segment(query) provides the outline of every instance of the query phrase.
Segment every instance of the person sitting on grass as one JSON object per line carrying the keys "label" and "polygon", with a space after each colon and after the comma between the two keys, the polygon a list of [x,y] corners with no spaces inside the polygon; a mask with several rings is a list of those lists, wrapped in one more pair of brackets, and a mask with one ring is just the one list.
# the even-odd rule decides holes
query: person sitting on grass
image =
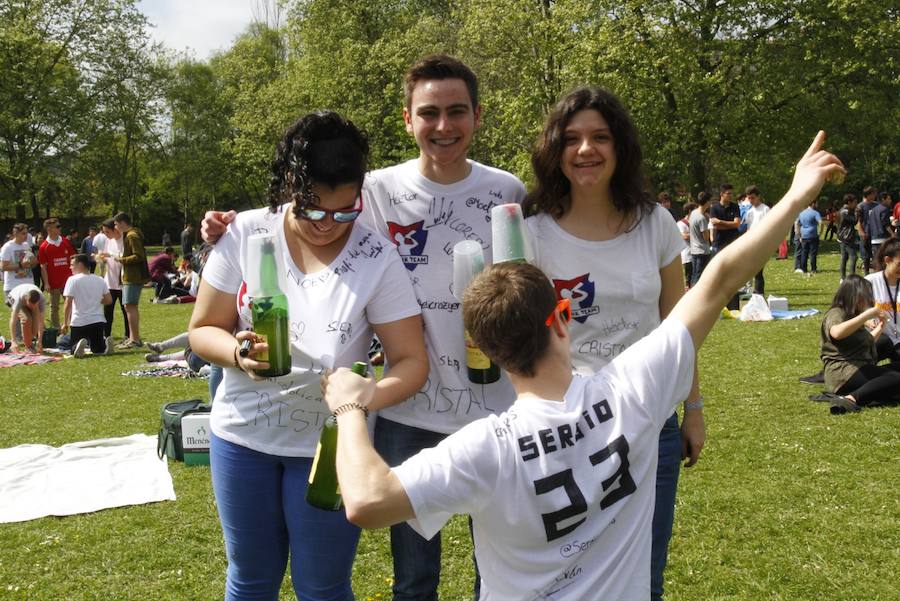
{"label": "person sitting on grass", "polygon": [[900,320],[898,320],[898,310],[900,310],[900,237],[893,237],[881,244],[875,259],[876,265],[879,270],[864,277],[872,284],[874,304],[884,311],[887,318],[884,325],[883,335],[876,340],[876,349],[879,361],[886,359],[895,363],[900,363]]}
{"label": "person sitting on grass", "polygon": [[508,372],[519,397],[507,412],[477,420],[392,469],[376,453],[368,436],[364,409],[373,398],[375,382],[342,368],[327,377],[325,400],[339,423],[337,465],[340,488],[349,520],[370,529],[405,521],[429,538],[456,512],[473,516],[475,552],[482,578],[482,597],[495,600],[520,599],[649,599],[650,534],[658,440],[661,427],[690,389],[696,354],[731,295],[763,266],[799,213],[816,195],[829,175],[845,172],[840,160],[821,149],[825,134],[821,131],[798,165],[790,190],[761,223],[717,253],[697,283],[650,334],[630,347],[590,378],[571,374],[568,299],[558,302],[552,284],[535,265],[502,262],[485,270],[466,289],[462,302],[464,323],[475,344]]}
{"label": "person sitting on grass", "polygon": [[876,305],[871,282],[856,274],[851,274],[842,282],[834,296],[831,308],[825,314],[821,329],[821,357],[823,361],[826,391],[825,397],[831,401],[830,411],[833,415],[859,411],[860,407],[878,403],[894,403],[900,401],[900,364],[894,363],[884,366],[877,366],[878,356],[876,344],[890,318],[883,310]]}
{"label": "person sitting on grass", "polygon": [[26,353],[43,353],[43,335],[44,331],[45,297],[38,287],[24,282],[13,288],[7,296],[7,303],[11,308],[11,312],[9,324],[10,334],[10,352],[17,353],[21,344]]}
{"label": "person sitting on grass", "polygon": [[84,254],[76,254],[69,260],[73,274],[66,282],[63,294],[65,299],[63,332],[70,331],[70,339],[73,346],[72,354],[77,358],[82,358],[89,343],[92,354],[109,354],[113,352],[113,338],[104,336],[106,324],[103,305],[112,304],[112,297],[104,279],[89,272],[89,257]]}

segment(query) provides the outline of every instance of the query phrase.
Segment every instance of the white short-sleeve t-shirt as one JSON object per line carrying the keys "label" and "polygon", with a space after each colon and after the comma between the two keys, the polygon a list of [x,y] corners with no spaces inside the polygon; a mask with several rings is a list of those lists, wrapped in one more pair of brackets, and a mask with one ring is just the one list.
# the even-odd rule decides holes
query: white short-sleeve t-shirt
{"label": "white short-sleeve t-shirt", "polygon": [[475,419],[504,411],[516,397],[505,373],[496,383],[486,385],[470,383],[467,373],[465,343],[461,307],[452,289],[453,246],[463,240],[475,240],[483,247],[486,265],[492,261],[490,210],[500,204],[520,202],[526,193],[523,184],[510,173],[469,161],[471,172],[464,180],[450,185],[436,184],[420,174],[416,159],[388,168],[370,173],[366,182],[366,209],[363,218],[396,245],[422,310],[430,369],[428,379],[423,388],[407,401],[380,411],[381,416],[402,424],[440,433],[451,433]]}
{"label": "white short-sleeve t-shirt", "polygon": [[683,248],[684,242],[675,223],[666,209],[655,205],[651,213],[643,218],[635,228],[608,241],[591,241],[578,238],[566,232],[547,214],[536,215],[525,220],[531,231],[535,254],[535,265],[541,268],[552,281],[558,297],[571,299],[572,319],[570,327],[573,369],[584,375],[590,375],[649,333],[660,323],[659,302],[661,287],[660,270],[678,257]]}
{"label": "white short-sleeve t-shirt", "polygon": [[882,332],[887,335],[895,345],[900,343],[900,319],[897,318],[900,313],[900,287],[896,286],[889,286],[884,276],[884,271],[878,271],[870,274],[864,277],[872,284],[875,305],[888,315],[888,319]]}
{"label": "white short-sleeve t-shirt", "polygon": [[693,376],[694,350],[689,333],[682,323],[672,318],[631,347],[591,378],[575,376],[562,402],[529,398],[519,399],[506,413],[477,421],[393,469],[407,493],[416,517],[409,524],[428,539],[455,513],[468,513],[473,517],[475,550],[482,579],[482,601],[530,600],[581,601],[586,599],[649,600],[651,534],[649,526],[653,516],[659,431],[679,400],[687,396]]}
{"label": "white short-sleeve t-shirt", "polygon": [[[8,240],[0,249],[0,260],[10,262],[19,267],[23,259],[28,255],[33,255],[31,246],[26,242],[18,244],[12,240]],[[15,270],[7,271],[3,271],[3,289],[7,293],[19,285],[24,284],[34,284],[32,272],[30,268],[21,268]]]}
{"label": "white short-sleeve t-shirt", "polygon": [[105,319],[102,302],[102,297],[110,291],[103,278],[89,273],[74,274],[67,279],[63,292],[63,296],[72,297],[73,301],[72,315],[70,325],[78,327],[99,323],[105,323]]}
{"label": "white short-sleeve t-shirt", "polygon": [[33,291],[41,292],[41,295],[38,307],[41,312],[45,311],[46,298],[38,287],[34,286],[33,283],[19,284],[7,294],[7,299],[11,306],[12,313],[15,314],[24,308],[27,296]]}
{"label": "white short-sleeve t-shirt", "polygon": [[213,249],[203,272],[203,279],[217,290],[235,295],[240,329],[251,329],[251,313],[242,274],[255,267],[245,265],[244,251],[247,238],[252,234],[271,232],[279,237],[284,278],[281,284],[289,303],[292,368],[289,374],[260,382],[252,380],[239,369],[225,368],[222,386],[218,389],[211,416],[211,428],[219,438],[262,452],[285,456],[313,456],[324,420],[329,414],[320,392],[320,375],[326,368],[352,365],[356,361],[366,361],[368,347],[373,334],[371,324],[389,323],[421,313],[408,278],[393,245],[361,223],[355,223],[343,250],[327,268],[314,273],[305,274],[292,261],[284,235],[285,204],[275,214],[264,208],[240,213]]}
{"label": "white short-sleeve t-shirt", "polygon": [[689,235],[690,229],[689,225],[685,221],[684,219],[681,219],[676,222],[679,232],[682,236],[683,246],[681,253],[681,261],[683,265],[691,262],[690,247],[689,240],[684,240],[683,236],[686,234]]}

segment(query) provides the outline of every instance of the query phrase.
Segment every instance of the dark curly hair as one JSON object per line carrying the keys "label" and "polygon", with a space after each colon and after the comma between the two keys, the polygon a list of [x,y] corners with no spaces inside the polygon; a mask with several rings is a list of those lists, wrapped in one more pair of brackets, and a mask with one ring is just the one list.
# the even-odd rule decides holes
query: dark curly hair
{"label": "dark curly hair", "polygon": [[361,188],[367,169],[369,146],[367,136],[350,121],[330,110],[306,114],[286,130],[276,147],[275,155],[271,165],[272,176],[267,194],[267,199],[272,213],[276,212],[281,204],[292,201],[295,214],[303,207],[309,204],[317,204],[318,198],[312,188],[314,183],[327,185],[332,188],[349,183],[355,183]]}
{"label": "dark curly hair", "polygon": [[558,219],[571,208],[570,183],[562,171],[561,162],[564,146],[565,129],[576,113],[591,109],[598,111],[606,121],[613,137],[616,156],[616,168],[610,183],[613,205],[620,212],[633,221],[630,229],[635,228],[642,218],[652,211],[654,204],[648,192],[642,168],[643,159],[637,131],[626,109],[613,94],[599,87],[582,87],[574,90],[561,99],[549,114],[532,152],[532,164],[535,176],[535,186],[523,201],[526,216],[545,212]]}

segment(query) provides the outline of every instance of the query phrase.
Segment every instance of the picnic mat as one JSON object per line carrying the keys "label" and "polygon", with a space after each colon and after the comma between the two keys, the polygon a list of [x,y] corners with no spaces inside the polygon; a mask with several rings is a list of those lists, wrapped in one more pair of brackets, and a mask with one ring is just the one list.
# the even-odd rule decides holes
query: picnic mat
{"label": "picnic mat", "polygon": [[801,310],[772,310],[771,312],[774,319],[781,320],[797,319],[814,315],[819,314],[819,310],[815,309],[805,309]]}
{"label": "picnic mat", "polygon": [[[772,318],[775,320],[791,320],[816,315],[820,313],[819,309],[809,308],[811,309],[793,310],[771,310]],[[738,310],[730,310],[726,308],[722,310],[722,318],[740,320],[740,316],[741,312]]]}
{"label": "picnic mat", "polygon": [[0,368],[5,367],[10,367],[22,365],[34,365],[52,362],[60,360],[62,358],[38,354],[10,353],[4,353],[0,355]]}
{"label": "picnic mat", "polygon": [[135,434],[127,437],[103,439],[72,443],[57,447],[35,444],[27,444],[0,450],[0,523],[20,522],[47,516],[62,516],[92,512],[108,508],[176,499],[166,461],[157,458],[157,437],[143,434]]}
{"label": "picnic mat", "polygon": [[121,375],[125,376],[140,377],[177,377],[189,379],[194,378],[207,379],[209,372],[208,368],[201,369],[199,373],[192,371],[184,360],[172,360],[154,363],[149,367],[122,372]]}

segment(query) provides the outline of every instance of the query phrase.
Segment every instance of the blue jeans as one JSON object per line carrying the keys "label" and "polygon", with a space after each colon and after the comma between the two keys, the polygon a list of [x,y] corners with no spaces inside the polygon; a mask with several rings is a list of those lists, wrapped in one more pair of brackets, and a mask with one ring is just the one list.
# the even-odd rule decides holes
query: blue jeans
{"label": "blue jeans", "polygon": [[352,601],[351,575],[360,529],[348,522],[344,511],[333,512],[320,510],[309,505],[304,499],[312,458],[267,455],[229,442],[212,435],[210,445],[210,456],[213,487],[224,536],[228,561],[225,601],[277,600],[289,554],[292,581],[297,599],[303,601]]}
{"label": "blue jeans", "polygon": [[843,243],[840,243],[841,252],[840,269],[840,277],[842,280],[846,278],[846,269],[848,258],[849,258],[851,264],[850,273],[856,274],[857,260],[857,249],[856,245]]}
{"label": "blue jeans", "polygon": [[861,236],[858,243],[864,275],[868,275],[871,269],[871,265],[873,257],[872,251],[871,238],[865,238],[864,240]]}
{"label": "blue jeans", "polygon": [[[404,522],[391,527],[391,546],[394,568],[393,601],[438,601],[437,590],[440,577],[441,557],[441,539],[439,534],[427,541]],[[408,426],[379,417],[375,423],[374,446],[383,459],[392,467],[398,465],[421,450],[437,445],[447,435]]]}
{"label": "blue jeans", "polygon": [[694,286],[697,282],[710,259],[710,255],[698,255],[692,254],[691,257],[692,274],[689,282],[689,286]]}
{"label": "blue jeans", "polygon": [[208,381],[209,401],[211,404],[215,398],[216,392],[223,379],[224,373],[224,368],[216,364],[210,363],[210,372]]}
{"label": "blue jeans", "polygon": [[801,269],[806,274],[808,271],[817,272],[817,257],[819,245],[819,238],[815,237],[815,238],[804,239],[801,244]]}
{"label": "blue jeans", "polygon": [[678,423],[677,413],[673,413],[666,421],[660,433],[658,455],[658,464],[656,478],[656,493],[654,513],[652,523],[651,572],[651,601],[660,601],[663,595],[664,573],[667,560],[668,545],[671,537],[674,519],[676,493],[682,455],[681,435]]}

